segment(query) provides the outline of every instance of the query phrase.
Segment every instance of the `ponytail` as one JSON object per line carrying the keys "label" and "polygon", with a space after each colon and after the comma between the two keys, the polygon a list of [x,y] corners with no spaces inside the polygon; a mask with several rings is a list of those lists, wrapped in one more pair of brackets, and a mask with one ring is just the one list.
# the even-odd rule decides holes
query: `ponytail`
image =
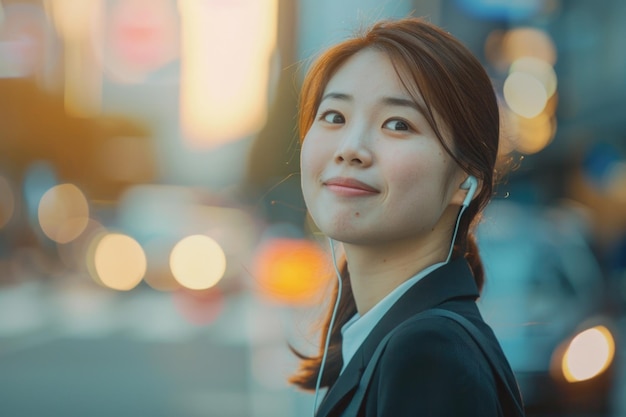
{"label": "ponytail", "polygon": [[477,287],[480,293],[485,282],[484,269],[479,250],[473,230],[481,219],[481,212],[489,202],[489,197],[494,185],[485,181],[482,188],[479,193],[477,198],[473,200],[461,217],[459,224],[458,234],[455,240],[452,258],[455,259],[464,256],[469,265]]}
{"label": "ponytail", "polygon": [[478,246],[475,237],[472,233],[468,233],[467,237],[466,246],[466,251],[464,256],[467,261],[468,262],[478,289],[481,291],[485,281],[484,274],[484,269],[482,261],[480,256]]}

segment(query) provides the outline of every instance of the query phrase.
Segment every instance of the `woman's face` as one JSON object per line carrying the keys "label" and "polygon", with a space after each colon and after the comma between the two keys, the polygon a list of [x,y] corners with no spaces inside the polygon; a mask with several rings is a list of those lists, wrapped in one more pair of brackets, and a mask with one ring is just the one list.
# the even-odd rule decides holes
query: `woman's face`
{"label": "woman's face", "polygon": [[306,204],[313,219],[322,232],[333,239],[352,244],[371,245],[410,240],[420,245],[434,237],[449,240],[452,225],[465,193],[458,188],[465,176],[446,152],[429,125],[403,86],[386,54],[373,50],[363,50],[347,60],[330,80],[326,87],[314,121],[306,135],[302,146],[301,161],[302,187]]}

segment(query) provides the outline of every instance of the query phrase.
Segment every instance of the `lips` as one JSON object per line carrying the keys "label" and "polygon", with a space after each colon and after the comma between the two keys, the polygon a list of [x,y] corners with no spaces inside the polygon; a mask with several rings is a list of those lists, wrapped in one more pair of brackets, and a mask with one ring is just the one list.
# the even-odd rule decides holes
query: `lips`
{"label": "lips", "polygon": [[327,180],[323,182],[324,185],[334,190],[341,191],[360,193],[366,194],[379,193],[379,190],[368,184],[353,178],[345,177],[335,177]]}

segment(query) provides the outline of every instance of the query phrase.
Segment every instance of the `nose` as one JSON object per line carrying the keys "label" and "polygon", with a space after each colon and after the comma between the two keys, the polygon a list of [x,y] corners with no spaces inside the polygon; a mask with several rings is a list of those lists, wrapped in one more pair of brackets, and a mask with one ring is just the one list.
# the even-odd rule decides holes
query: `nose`
{"label": "nose", "polygon": [[366,129],[355,127],[345,131],[345,135],[341,140],[336,150],[334,157],[336,163],[341,164],[345,164],[364,167],[371,165],[373,158],[373,154],[370,147],[370,137]]}

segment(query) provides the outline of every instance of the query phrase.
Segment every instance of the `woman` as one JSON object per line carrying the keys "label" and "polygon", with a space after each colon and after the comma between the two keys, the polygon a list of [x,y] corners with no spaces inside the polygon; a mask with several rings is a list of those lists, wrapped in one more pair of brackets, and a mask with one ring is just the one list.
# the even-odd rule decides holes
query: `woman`
{"label": "woman", "polygon": [[[435,307],[460,314],[478,327],[496,353],[492,359],[505,369],[505,381],[498,381],[485,356],[467,338],[461,326],[441,316],[412,322],[394,333],[377,362],[363,399],[357,406],[359,416],[478,416],[482,417],[504,415],[504,385],[516,387],[512,372],[490,328],[483,322],[475,303],[483,283],[483,268],[470,230],[475,219],[491,197],[499,135],[499,110],[493,88],[481,64],[459,41],[433,25],[416,18],[379,22],[363,35],[331,47],[314,62],[305,79],[301,93],[299,127],[303,139],[301,155],[302,188],[308,210],[319,229],[333,241],[342,243],[345,260],[338,275],[339,282],[327,317],[319,356],[302,358],[301,367],[290,381],[305,389],[329,388],[315,416],[341,416],[351,402],[364,370],[382,339],[400,324],[422,312]],[[519,394],[514,388],[513,395],[519,403]]]}

